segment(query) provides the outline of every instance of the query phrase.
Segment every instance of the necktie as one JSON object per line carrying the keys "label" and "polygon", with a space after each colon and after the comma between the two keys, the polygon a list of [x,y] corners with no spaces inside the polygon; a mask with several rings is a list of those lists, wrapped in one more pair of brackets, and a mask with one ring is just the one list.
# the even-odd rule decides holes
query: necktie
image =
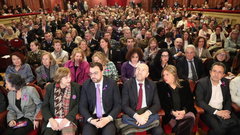
{"label": "necktie", "polygon": [[194,61],[189,61],[191,65],[192,74],[193,82],[195,83],[198,79],[195,68],[194,67],[192,62]]}
{"label": "necktie", "polygon": [[138,102],[136,110],[137,110],[141,109],[142,105],[142,99],[143,95],[142,84],[141,83],[137,84],[140,86],[139,91],[138,98]]}
{"label": "necktie", "polygon": [[97,116],[98,118],[102,118],[102,112],[101,101],[100,88],[99,89],[100,85],[101,84],[97,84],[96,93],[96,98],[97,96],[96,102],[97,100],[96,105],[96,110]]}
{"label": "necktie", "polygon": [[180,49],[177,49],[177,53],[180,52]]}
{"label": "necktie", "polygon": [[90,41],[87,41],[88,45],[90,45]]}

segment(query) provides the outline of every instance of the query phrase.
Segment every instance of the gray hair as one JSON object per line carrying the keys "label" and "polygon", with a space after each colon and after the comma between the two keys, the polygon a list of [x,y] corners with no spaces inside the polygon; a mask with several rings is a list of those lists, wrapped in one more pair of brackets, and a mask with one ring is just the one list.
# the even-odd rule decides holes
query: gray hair
{"label": "gray hair", "polygon": [[88,30],[84,33],[87,34],[92,35],[92,32]]}
{"label": "gray hair", "polygon": [[187,48],[193,48],[195,53],[196,53],[196,49],[194,45],[191,44],[187,45],[187,46],[184,50],[186,53]]}

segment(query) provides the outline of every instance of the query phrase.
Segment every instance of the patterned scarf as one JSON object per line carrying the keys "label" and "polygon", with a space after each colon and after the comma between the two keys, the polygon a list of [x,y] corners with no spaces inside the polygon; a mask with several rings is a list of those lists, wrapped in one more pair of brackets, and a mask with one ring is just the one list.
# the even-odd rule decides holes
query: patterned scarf
{"label": "patterned scarf", "polygon": [[69,108],[71,93],[71,87],[70,85],[65,88],[65,91],[62,91],[59,84],[57,84],[55,85],[54,94],[54,99],[55,113],[55,117],[61,118],[65,118],[65,117],[69,112]]}
{"label": "patterned scarf", "polygon": [[62,49],[58,52],[57,53],[54,49],[54,53],[56,57],[57,60],[60,56],[61,57],[63,49],[62,51]]}

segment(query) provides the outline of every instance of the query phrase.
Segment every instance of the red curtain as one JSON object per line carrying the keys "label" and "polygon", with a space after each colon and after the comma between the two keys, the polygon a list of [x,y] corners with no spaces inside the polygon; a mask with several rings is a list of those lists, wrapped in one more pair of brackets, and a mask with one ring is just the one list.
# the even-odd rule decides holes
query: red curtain
{"label": "red curtain", "polygon": [[20,0],[5,0],[6,5],[9,7],[9,6],[13,6],[13,8],[16,8],[17,5],[20,5],[22,8],[22,1]]}
{"label": "red curtain", "polygon": [[127,2],[127,0],[107,0],[107,5],[112,6],[114,6],[117,1],[118,6],[119,5],[122,6],[126,6]]}
{"label": "red curtain", "polygon": [[39,0],[33,0],[35,1],[31,0],[24,0],[25,4],[25,5],[29,5],[30,9],[33,11],[38,11],[40,7],[40,3]]}

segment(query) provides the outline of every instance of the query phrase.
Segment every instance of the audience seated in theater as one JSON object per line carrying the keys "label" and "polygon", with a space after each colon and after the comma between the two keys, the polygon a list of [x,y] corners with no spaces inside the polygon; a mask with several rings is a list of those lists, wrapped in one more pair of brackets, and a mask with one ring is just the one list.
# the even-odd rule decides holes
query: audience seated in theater
{"label": "audience seated in theater", "polygon": [[66,42],[65,36],[63,34],[61,30],[57,30],[56,33],[56,37],[54,38],[60,40],[64,45]]}
{"label": "audience seated in theater", "polygon": [[[102,32],[98,31],[100,30],[96,31],[94,26],[91,26],[90,28],[90,32],[91,31],[93,35],[93,39],[98,40],[96,41],[100,41],[100,40],[102,36]],[[97,25],[96,24],[96,26],[97,26]]]}
{"label": "audience seated in theater", "polygon": [[207,40],[211,37],[210,36],[212,33],[211,29],[208,29],[208,24],[205,23],[201,25],[202,27],[202,28],[199,32],[198,36],[200,36],[206,38]]}
{"label": "audience seated in theater", "polygon": [[209,43],[210,47],[207,49],[211,52],[215,51],[223,47],[223,40],[224,42],[226,38],[223,32],[222,31],[222,27],[220,26],[216,26],[215,28],[215,32],[212,33],[210,37],[210,41]]}
{"label": "audience seated in theater", "polygon": [[88,47],[89,47],[92,54],[99,49],[99,45],[98,41],[92,38],[92,36],[93,36],[91,31],[87,30],[85,33],[85,38],[87,42]]}
{"label": "audience seated in theater", "polygon": [[172,41],[174,42],[176,38],[181,38],[182,37],[180,33],[179,34],[179,30],[175,27],[173,27],[171,31],[173,34],[173,35]]}
{"label": "audience seated in theater", "polygon": [[187,20],[185,16],[182,16],[182,18],[177,24],[177,28],[184,29],[184,27],[187,22]]}
{"label": "audience seated in theater", "polygon": [[[8,111],[7,116],[7,120],[8,126],[6,131],[6,135],[21,134],[27,134],[33,130],[38,128],[39,124],[39,122],[34,120],[41,108],[42,102],[40,98],[39,94],[35,88],[30,86],[26,86],[26,84],[25,79],[20,76],[19,74],[13,73],[9,74],[5,77],[6,81],[6,86],[9,90],[8,97],[8,102],[9,104],[7,109]],[[19,122],[26,122],[26,126],[25,126],[18,128],[13,128],[19,124]]]}
{"label": "audience seated in theater", "polygon": [[184,56],[185,56],[183,46],[182,48],[183,44],[183,40],[180,38],[176,38],[178,39],[175,39],[174,43],[174,47],[172,47],[169,49],[171,53],[171,56],[169,57],[174,57],[175,60],[176,58],[176,60]]}
{"label": "audience seated in theater", "polygon": [[180,79],[189,80],[193,80],[193,82],[195,82],[205,76],[202,60],[195,55],[196,49],[193,45],[187,45],[189,46],[185,49],[185,53],[186,55],[181,58],[177,60],[177,66],[176,66],[178,70],[178,75]]}
{"label": "audience seated in theater", "polygon": [[224,48],[229,51],[231,60],[233,60],[233,59],[237,53],[238,52],[240,51],[240,39],[239,30],[233,30],[229,36],[229,37],[225,39]]}
{"label": "audience seated in theater", "polygon": [[222,23],[222,28],[226,31],[228,32],[231,28],[231,27],[230,23],[229,25],[230,19],[226,17],[227,18],[223,18],[222,22],[221,25]]}
{"label": "audience seated in theater", "polygon": [[135,37],[135,39],[137,35],[140,34],[141,34],[141,32],[142,24],[139,20],[136,25],[136,29],[135,27],[132,31],[132,37]]}
{"label": "audience seated in theater", "polygon": [[108,26],[107,29],[107,33],[108,31],[111,35],[111,39],[117,40],[117,36],[115,32],[114,31],[112,26]]}
{"label": "audience seated in theater", "polygon": [[2,39],[6,41],[7,39],[9,41],[15,38],[18,38],[18,35],[15,33],[14,32],[12,28],[13,27],[8,26],[10,27],[7,27],[7,33],[4,34]]}
{"label": "audience seated in theater", "polygon": [[169,48],[174,47],[174,44],[172,40],[173,37],[173,33],[171,32],[167,32],[165,36],[165,39],[160,42],[159,44],[159,48],[162,48],[160,49],[164,48],[171,49]]}
{"label": "audience seated in theater", "polygon": [[40,57],[42,61],[42,65],[40,66],[36,69],[37,79],[37,85],[41,87],[43,89],[47,87],[50,83],[54,82],[53,79],[56,72],[59,67],[56,63],[56,62],[52,55],[48,52],[44,52],[41,56],[42,57]]}
{"label": "audience seated in theater", "polygon": [[[55,75],[54,78],[54,83],[52,83],[47,86],[46,93],[42,106],[42,114],[44,121],[43,120],[42,132],[40,132],[44,135],[55,134],[63,134],[67,133],[70,134],[74,134],[77,130],[77,126],[79,122],[76,120],[76,116],[78,112],[78,105],[80,97],[80,85],[74,82],[71,82],[71,72],[68,68],[62,67],[57,70]],[[59,124],[56,120],[57,118],[62,120]],[[46,127],[49,122],[51,126],[51,128]],[[69,122],[69,126],[65,126],[68,124]]]}
{"label": "audience seated in theater", "polygon": [[193,18],[189,17],[188,16],[187,21],[184,25],[184,30],[186,31],[190,31],[194,26],[194,22],[193,24],[192,19]]}
{"label": "audience seated in theater", "polygon": [[50,26],[48,26],[46,20],[44,19],[42,19],[42,22],[40,28],[45,32],[43,33],[50,32],[51,28],[50,30]]}
{"label": "audience seated in theater", "polygon": [[190,88],[189,83],[187,80],[182,80],[178,78],[177,71],[176,67],[172,65],[167,65],[162,71],[162,77],[161,81],[157,83],[158,93],[159,96],[162,109],[165,111],[165,115],[163,118],[163,125],[169,124],[172,128],[174,133],[180,135],[190,135],[194,125],[195,121],[196,110],[195,110],[194,106],[194,102],[193,95]]}
{"label": "audience seated in theater", "polygon": [[[128,124],[122,129],[124,132],[124,128],[128,133],[129,131],[129,135],[135,134],[136,130],[138,132],[146,131],[148,130],[154,135],[163,135],[163,129],[158,124],[154,126],[154,123],[158,123],[159,121],[159,117],[157,112],[161,109],[161,107],[157,91],[156,83],[147,79],[147,78],[149,74],[149,69],[147,65],[143,63],[142,63],[137,66],[137,67],[135,71],[135,76],[137,77],[134,77],[126,81],[125,82],[123,86],[122,95],[122,108],[123,112],[128,116],[124,116],[122,119],[123,124]],[[136,123],[134,122],[132,121],[136,121]]]}
{"label": "audience seated in theater", "polygon": [[35,36],[35,37],[40,44],[42,42],[42,38],[44,35],[44,31],[40,28],[39,24],[35,23],[34,24],[34,29],[32,31]]}
{"label": "audience seated in theater", "polygon": [[35,39],[34,35],[31,30],[30,32],[29,30],[29,26],[22,26],[22,31],[19,36],[20,39],[22,39],[28,50],[29,52],[30,50],[30,43],[34,41]]}
{"label": "audience seated in theater", "polygon": [[[5,76],[11,73],[17,73],[22,76],[25,80],[27,84],[34,81],[34,76],[32,72],[31,68],[29,64],[25,63],[25,59],[23,55],[18,52],[15,52],[10,55],[10,61],[11,63],[6,70],[5,75]],[[4,79],[5,81],[5,78]]]}
{"label": "audience seated in theater", "polygon": [[164,48],[160,50],[159,50],[152,63],[150,66],[150,78],[154,81],[159,81],[161,78],[161,76],[163,68],[167,66],[168,65],[174,65],[175,67],[175,64],[173,60],[173,57],[171,57],[171,54],[169,50],[165,48]]}
{"label": "audience seated in theater", "polygon": [[81,48],[78,48],[78,47],[74,49],[71,55],[71,60],[69,60],[65,63],[64,67],[68,67],[66,68],[70,69],[71,73],[71,81],[78,83],[79,85],[83,85],[82,84],[85,80],[89,79],[89,64],[84,58],[84,54],[83,50],[79,49]]}
{"label": "audience seated in theater", "polygon": [[1,32],[0,30],[1,36],[2,36],[7,33],[8,33],[7,28],[4,24],[0,24],[0,28]]}
{"label": "audience seated in theater", "polygon": [[232,76],[233,74],[231,73],[231,69],[230,60],[229,62],[230,57],[229,52],[225,49],[220,49],[213,55],[213,59],[208,62],[207,67],[207,74],[209,74],[209,72],[211,69],[212,65],[216,62],[220,62],[224,64],[225,65],[225,69],[226,69],[224,73],[227,75]]}
{"label": "audience seated in theater", "polygon": [[54,41],[52,33],[48,32],[44,33],[44,39],[46,40],[42,41],[41,46],[41,50],[44,50],[48,52],[53,52],[54,50],[53,45],[53,41]]}
{"label": "audience seated in theater", "polygon": [[98,51],[94,53],[92,57],[92,62],[98,62],[102,64],[104,70],[103,75],[113,79],[116,81],[119,81],[118,74],[118,73],[115,66],[113,62],[108,59],[105,54],[99,51]]}
{"label": "audience seated in theater", "polygon": [[100,51],[105,54],[106,57],[111,61],[115,63],[117,62],[117,56],[118,58],[116,50],[112,48],[110,44],[108,39],[106,38],[102,38],[100,41],[100,46],[99,51]]}
{"label": "audience seated in theater", "polygon": [[88,62],[88,63],[92,62],[91,55],[92,57],[92,55],[88,46],[87,45],[87,41],[85,40],[83,40],[79,42],[78,47],[83,51],[84,55],[84,60]]}
{"label": "audience seated in theater", "polygon": [[139,48],[133,48],[129,50],[126,55],[126,59],[129,61],[124,62],[121,68],[121,78],[122,82],[126,82],[125,81],[130,79],[135,76],[135,71],[137,66],[141,63],[144,63],[142,62],[143,58],[143,54],[141,49]]}
{"label": "audience seated in theater", "polygon": [[156,39],[159,44],[162,40],[166,39],[165,38],[165,29],[162,27],[158,27],[157,30],[157,35],[153,37],[157,38]]}
{"label": "audience seated in theater", "polygon": [[65,39],[66,37],[66,42],[63,44],[62,45],[63,50],[68,51],[66,52],[71,53],[76,46],[77,48],[77,44],[75,44],[70,33],[66,34],[66,35]]}
{"label": "audience seated in theater", "polygon": [[54,39],[53,44],[54,51],[51,53],[56,62],[59,66],[60,67],[64,66],[64,65],[69,59],[68,51],[67,53],[66,51],[62,49],[62,44],[60,40],[55,40]]}
{"label": "audience seated in theater", "polygon": [[38,42],[34,41],[30,43],[30,47],[31,51],[28,52],[26,62],[27,63],[31,66],[33,67],[36,66],[36,67],[40,66],[42,61],[41,58],[41,57],[44,52],[44,51],[39,49],[40,45]]}
{"label": "audience seated in theater", "polygon": [[[217,62],[212,65],[210,72],[210,76],[203,78],[198,82],[196,90],[196,104],[204,109],[204,114],[200,115],[201,120],[211,129],[208,131],[208,135],[215,135],[219,134],[224,135],[235,135],[239,133],[240,131],[240,124],[238,119],[231,111],[231,107],[232,103],[231,98],[229,87],[229,80],[225,78],[223,78],[225,69],[226,69],[224,64],[220,62]],[[230,125],[225,123],[224,119],[225,120],[234,121],[237,123]],[[224,126],[219,126],[223,124],[224,122],[226,125]]]}
{"label": "audience seated in theater", "polygon": [[194,24],[194,28],[193,26],[191,31],[193,39],[196,39],[194,38],[198,37],[199,30],[201,29],[200,23],[199,20],[197,20],[193,22]]}
{"label": "audience seated in theater", "polygon": [[182,36],[183,44],[183,49],[185,49],[189,44],[193,44],[193,43],[190,33],[188,31],[184,31]]}
{"label": "audience seated in theater", "polygon": [[70,33],[67,31],[67,28],[65,24],[61,24],[61,29],[65,39],[66,34]]}
{"label": "audience seated in theater", "polygon": [[194,45],[196,49],[196,56],[198,56],[201,60],[202,58],[203,63],[206,59],[211,58],[212,58],[212,57],[210,53],[206,47],[207,47],[207,40],[203,37],[200,36],[196,38],[194,42]]}
{"label": "audience seated in theater", "polygon": [[127,61],[126,59],[126,55],[128,51],[129,50],[137,46],[134,46],[135,42],[133,37],[128,37],[126,40],[126,45],[122,48],[120,50],[121,63],[123,63]]}
{"label": "audience seated in theater", "polygon": [[79,111],[83,117],[84,119],[84,124],[83,128],[82,135],[97,135],[98,131],[100,130],[103,135],[114,135],[116,132],[115,120],[117,117],[121,110],[121,99],[120,92],[117,86],[117,83],[112,79],[106,76],[104,76],[104,68],[99,62],[95,62],[90,64],[90,72],[89,74],[91,78],[85,81],[82,86],[80,102],[78,103],[79,105]]}
{"label": "audience seated in theater", "polygon": [[72,28],[70,33],[73,41],[76,45],[78,41],[79,42],[78,40],[80,39],[81,40],[83,39],[79,36],[78,35],[78,31],[74,28]]}
{"label": "audience seated in theater", "polygon": [[151,38],[148,43],[148,45],[144,50],[144,58],[143,58],[145,62],[146,63],[150,64],[153,60],[156,55],[160,49],[159,47],[158,49],[157,40],[155,38]]}
{"label": "audience seated in theater", "polygon": [[[119,43],[119,44],[118,48],[121,49],[125,47],[127,43],[127,38],[131,37],[131,30],[129,29],[125,29],[124,32],[124,37],[120,38]],[[137,39],[135,38],[133,38],[134,42],[134,46],[137,46],[138,44]]]}
{"label": "audience seated in theater", "polygon": [[146,29],[147,28],[143,27],[139,29],[141,29],[141,32],[137,34],[136,38],[138,42],[138,43],[143,39],[145,38],[146,30]]}

